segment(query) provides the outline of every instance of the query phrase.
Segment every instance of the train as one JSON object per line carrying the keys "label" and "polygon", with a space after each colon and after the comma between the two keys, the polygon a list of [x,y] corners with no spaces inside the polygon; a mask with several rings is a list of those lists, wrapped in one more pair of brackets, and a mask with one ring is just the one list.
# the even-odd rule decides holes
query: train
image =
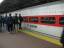
{"label": "train", "polygon": [[[11,13],[13,17],[17,12],[17,16],[19,14],[21,14],[22,18],[23,16],[22,28],[24,28],[28,30],[32,30],[40,33],[43,34],[54,37],[59,38],[60,38],[63,30],[64,22],[64,2],[60,1],[54,1],[56,2],[52,2],[48,3],[35,6],[29,7],[19,10],[16,11],[7,13],[8,16],[9,14],[10,13]],[[5,13],[3,14],[1,15],[4,16],[7,14]]]}

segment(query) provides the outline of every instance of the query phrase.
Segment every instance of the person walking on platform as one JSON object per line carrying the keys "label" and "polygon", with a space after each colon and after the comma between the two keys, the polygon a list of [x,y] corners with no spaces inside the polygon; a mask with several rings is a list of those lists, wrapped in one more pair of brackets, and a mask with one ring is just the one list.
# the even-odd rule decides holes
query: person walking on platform
{"label": "person walking on platform", "polygon": [[0,32],[2,32],[2,16],[0,16]]}
{"label": "person walking on platform", "polygon": [[64,28],[63,26],[63,30],[60,41],[62,44],[63,48],[64,48]]}
{"label": "person walking on platform", "polygon": [[1,22],[2,28],[4,25],[4,18],[5,17],[1,16]]}
{"label": "person walking on platform", "polygon": [[7,28],[10,33],[12,33],[13,29],[13,19],[10,13],[9,16],[7,19]]}
{"label": "person walking on platform", "polygon": [[13,27],[15,31],[15,16],[13,16]]}
{"label": "person walking on platform", "polygon": [[15,15],[15,19],[14,23],[15,21],[15,26],[17,27],[15,27],[18,31],[18,17],[16,13]]}
{"label": "person walking on platform", "polygon": [[19,29],[22,29],[21,26],[23,19],[24,18],[20,15],[22,14],[19,14]]}
{"label": "person walking on platform", "polygon": [[16,23],[17,25],[16,20],[14,15],[13,18],[13,30],[14,32],[12,33],[16,33]]}
{"label": "person walking on platform", "polygon": [[4,18],[4,22],[6,29],[7,30],[8,30],[7,27],[8,27],[7,24],[7,17],[8,19],[7,13]]}

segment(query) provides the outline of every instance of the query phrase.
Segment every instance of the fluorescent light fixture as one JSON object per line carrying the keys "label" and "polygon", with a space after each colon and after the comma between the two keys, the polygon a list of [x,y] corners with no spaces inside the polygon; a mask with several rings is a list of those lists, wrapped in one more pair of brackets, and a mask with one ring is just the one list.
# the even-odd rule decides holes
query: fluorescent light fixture
{"label": "fluorescent light fixture", "polygon": [[5,0],[0,0],[0,5],[3,1]]}

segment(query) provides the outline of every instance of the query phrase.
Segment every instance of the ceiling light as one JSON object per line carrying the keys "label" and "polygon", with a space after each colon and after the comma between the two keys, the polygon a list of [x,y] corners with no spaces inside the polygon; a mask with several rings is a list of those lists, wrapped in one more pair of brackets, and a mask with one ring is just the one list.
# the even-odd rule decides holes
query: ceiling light
{"label": "ceiling light", "polygon": [[0,0],[0,5],[3,1],[5,0]]}

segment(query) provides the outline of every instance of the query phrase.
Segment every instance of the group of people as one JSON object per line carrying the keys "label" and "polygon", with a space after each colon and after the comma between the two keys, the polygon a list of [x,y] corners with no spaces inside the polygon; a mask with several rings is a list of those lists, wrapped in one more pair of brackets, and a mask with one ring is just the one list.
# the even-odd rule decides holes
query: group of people
{"label": "group of people", "polygon": [[1,17],[0,22],[0,26],[4,26],[5,23],[6,25],[6,30],[7,28],[8,32],[13,33],[16,28],[19,29],[21,29],[21,24],[23,20],[23,18],[20,13],[18,17],[16,13],[15,16],[11,16],[11,15],[10,13],[8,17],[7,14],[3,19],[1,15],[0,19]]}

